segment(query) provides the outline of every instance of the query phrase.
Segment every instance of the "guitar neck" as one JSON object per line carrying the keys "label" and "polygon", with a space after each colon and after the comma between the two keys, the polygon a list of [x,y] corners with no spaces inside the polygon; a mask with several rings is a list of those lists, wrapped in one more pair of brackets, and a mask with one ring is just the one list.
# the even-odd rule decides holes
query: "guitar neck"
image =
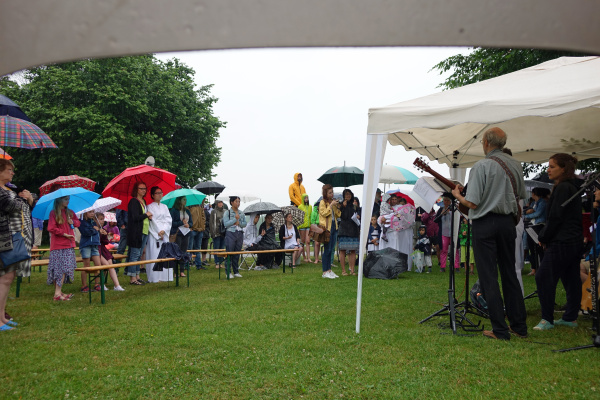
{"label": "guitar neck", "polygon": [[452,190],[456,187],[456,184],[448,179],[444,177],[429,167],[423,169],[441,182],[447,186]]}

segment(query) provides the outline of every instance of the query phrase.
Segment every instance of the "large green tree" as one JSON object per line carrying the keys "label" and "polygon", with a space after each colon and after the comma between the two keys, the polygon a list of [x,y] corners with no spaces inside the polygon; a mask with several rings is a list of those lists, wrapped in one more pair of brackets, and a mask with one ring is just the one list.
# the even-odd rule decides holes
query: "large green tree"
{"label": "large green tree", "polygon": [[[441,73],[452,72],[439,86],[445,89],[452,89],[496,77],[542,63],[562,56],[583,56],[587,54],[562,51],[531,49],[515,49],[475,48],[468,55],[459,54],[448,58],[435,65],[432,69],[437,70]],[[578,162],[578,168],[584,172],[594,171],[600,169],[600,159],[589,159]],[[539,165],[523,163],[523,168],[526,176],[543,168]]]}
{"label": "large green tree", "polygon": [[210,179],[212,172],[220,157],[220,150],[216,145],[219,129],[226,124],[213,115],[212,105],[218,100],[210,95],[211,84],[196,89],[193,79],[194,71],[176,59],[163,62],[150,55],[130,57],[79,61],[56,65],[44,66],[24,71],[20,85],[5,76],[0,82],[0,92],[17,102],[30,118],[48,134],[58,146],[58,150],[34,150],[10,149],[18,169],[16,180],[20,185],[33,188],[59,175],[78,174],[95,180],[105,185],[125,168],[141,164],[151,155],[155,157],[157,166],[177,174],[179,182],[185,186],[193,186],[199,179]]}

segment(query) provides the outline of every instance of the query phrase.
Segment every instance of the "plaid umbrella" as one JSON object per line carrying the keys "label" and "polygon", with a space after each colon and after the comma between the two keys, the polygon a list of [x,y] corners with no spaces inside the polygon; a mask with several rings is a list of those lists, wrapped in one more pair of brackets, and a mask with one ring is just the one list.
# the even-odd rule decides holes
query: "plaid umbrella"
{"label": "plaid umbrella", "polygon": [[296,226],[301,225],[304,221],[304,211],[301,210],[294,206],[286,206],[281,208],[281,212],[273,214],[273,224],[277,233],[279,229],[284,223],[284,216],[288,213],[292,213],[292,223]]}
{"label": "plaid umbrella", "polygon": [[38,127],[32,123],[18,118],[2,115],[0,118],[0,146],[16,147],[29,149],[44,148],[58,148],[54,142]]}
{"label": "plaid umbrella", "polygon": [[59,188],[67,188],[80,187],[90,191],[94,190],[97,183],[88,178],[77,176],[79,175],[70,175],[68,176],[60,176],[52,180],[47,181],[39,188],[40,196],[45,195],[49,193],[54,189]]}

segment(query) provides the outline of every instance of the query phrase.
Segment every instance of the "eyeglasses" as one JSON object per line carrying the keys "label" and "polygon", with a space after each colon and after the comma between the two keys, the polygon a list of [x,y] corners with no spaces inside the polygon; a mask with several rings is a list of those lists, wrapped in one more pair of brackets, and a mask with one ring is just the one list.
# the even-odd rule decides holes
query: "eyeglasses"
{"label": "eyeglasses", "polygon": [[156,192],[153,194],[157,195],[158,194],[162,195],[164,193],[162,192]]}
{"label": "eyeglasses", "polygon": [[147,188],[143,187],[145,188],[139,187],[138,190],[147,191]]}

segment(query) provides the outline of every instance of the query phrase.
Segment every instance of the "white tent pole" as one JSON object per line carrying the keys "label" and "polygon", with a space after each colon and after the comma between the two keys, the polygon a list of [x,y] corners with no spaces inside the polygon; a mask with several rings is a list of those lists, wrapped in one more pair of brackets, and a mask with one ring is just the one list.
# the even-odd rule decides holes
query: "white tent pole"
{"label": "white tent pole", "polygon": [[[388,135],[367,135],[364,171],[362,206],[361,221],[360,244],[360,249],[365,249],[366,247],[372,211],[372,205],[375,195],[381,171],[387,143]],[[362,294],[363,271],[364,257],[359,257],[358,274],[357,301],[356,333],[360,333],[361,308]]]}

